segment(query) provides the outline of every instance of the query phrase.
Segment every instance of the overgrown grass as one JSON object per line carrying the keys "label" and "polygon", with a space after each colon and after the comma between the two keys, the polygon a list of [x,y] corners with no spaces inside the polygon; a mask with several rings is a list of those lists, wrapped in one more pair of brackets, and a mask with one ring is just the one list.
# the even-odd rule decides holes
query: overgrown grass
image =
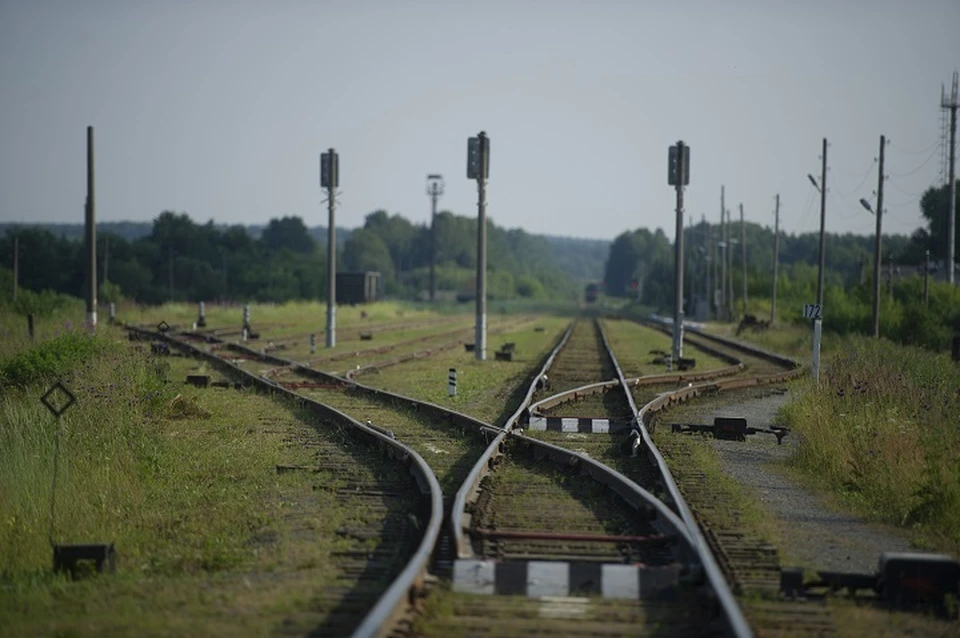
{"label": "overgrown grass", "polygon": [[9,308],[0,307],[0,361],[25,351],[44,341],[54,338],[70,331],[82,329],[85,319],[85,309],[82,300],[74,299],[70,302],[58,307],[47,314],[34,315],[34,340],[29,338],[27,317]]}
{"label": "overgrown grass", "polygon": [[[534,323],[526,323],[514,330],[494,335],[488,335],[487,361],[476,361],[474,353],[459,348],[443,352],[433,357],[415,360],[387,368],[379,372],[361,376],[358,381],[366,385],[383,388],[468,414],[489,423],[500,425],[517,407],[512,402],[526,378],[555,344],[561,333],[569,324],[569,318],[541,317]],[[515,359],[510,362],[495,360],[494,354],[502,343],[515,342]],[[449,398],[447,381],[449,368],[457,369],[457,395]],[[545,328],[540,332],[536,332],[536,327]]]}
{"label": "overgrown grass", "polygon": [[[295,415],[264,396],[231,390],[201,390],[181,384],[190,364],[187,360],[152,357],[144,347],[100,336],[95,355],[63,376],[78,400],[62,417],[55,519],[51,529],[51,493],[56,422],[38,400],[47,385],[32,384],[0,395],[0,626],[11,635],[236,635],[240,628],[260,635],[271,632],[287,614],[305,613],[318,622],[315,588],[336,577],[330,555],[339,545],[334,529],[350,517],[338,504],[334,490],[316,489],[310,472],[278,476],[274,465],[310,463],[312,451],[283,443],[304,426]],[[114,542],[118,553],[118,574],[73,582],[52,573],[51,531],[55,543]]]}
{"label": "overgrown grass", "polygon": [[[254,329],[263,324],[287,323],[296,326],[297,331],[322,330],[326,322],[326,302],[291,302],[282,304],[250,303],[250,320]],[[356,325],[367,322],[407,319],[430,316],[429,307],[397,302],[379,302],[371,304],[352,306],[341,305],[337,307],[337,327]],[[188,328],[197,318],[198,304],[170,303],[154,307],[126,304],[118,306],[118,320],[154,326],[162,320],[170,324]],[[206,320],[211,327],[241,326],[243,318],[243,304],[220,305],[211,302],[206,304]],[[364,312],[367,318],[361,318]]]}
{"label": "overgrown grass", "polygon": [[935,355],[921,349],[863,337],[846,337],[836,353],[826,359],[819,388],[810,383],[781,411],[778,420],[801,434],[803,442],[791,462],[814,482],[838,494],[857,511],[869,517],[913,530],[918,543],[956,554],[960,552],[960,374],[960,369],[944,355]]}
{"label": "overgrown grass", "polygon": [[72,369],[102,350],[106,345],[104,341],[86,333],[75,331],[70,331],[6,359],[0,360],[0,392],[13,387],[24,389],[31,384],[48,381]]}
{"label": "overgrown grass", "polygon": [[[668,368],[663,364],[653,364],[652,362],[656,355],[649,354],[652,349],[671,351],[672,338],[669,334],[629,321],[605,319],[601,322],[609,342],[626,377],[640,376],[666,373]],[[687,345],[684,352],[685,357],[694,357],[697,363],[696,372],[727,367],[728,363],[714,356],[701,351],[691,345]]]}

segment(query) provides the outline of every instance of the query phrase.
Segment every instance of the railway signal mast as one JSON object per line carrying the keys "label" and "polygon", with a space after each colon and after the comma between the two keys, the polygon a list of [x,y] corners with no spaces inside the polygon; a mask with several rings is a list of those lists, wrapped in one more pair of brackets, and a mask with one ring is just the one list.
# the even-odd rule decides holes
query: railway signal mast
{"label": "railway signal mast", "polygon": [[430,301],[435,302],[436,282],[435,276],[436,256],[436,226],[437,203],[438,199],[444,192],[444,182],[441,174],[431,174],[427,176],[427,193],[431,199],[432,210],[431,215],[430,238],[431,245],[430,250]]}
{"label": "railway signal mast", "polygon": [[689,184],[689,147],[685,145],[683,141],[679,141],[669,148],[668,159],[668,184],[676,187],[676,224],[675,247],[675,296],[673,329],[672,362],[675,366],[682,356],[683,336],[683,221],[683,187]]}
{"label": "railway signal mast", "polygon": [[489,161],[490,141],[485,132],[481,131],[478,136],[468,138],[467,178],[477,180],[478,194],[478,243],[477,254],[476,299],[475,354],[476,359],[481,361],[486,360],[486,184],[489,173]]}
{"label": "railway signal mast", "polygon": [[339,156],[332,147],[327,152],[321,154],[320,171],[320,178],[321,188],[327,188],[328,220],[328,282],[327,305],[326,341],[326,348],[333,348],[336,344],[336,249],[335,226],[335,192],[339,184]]}

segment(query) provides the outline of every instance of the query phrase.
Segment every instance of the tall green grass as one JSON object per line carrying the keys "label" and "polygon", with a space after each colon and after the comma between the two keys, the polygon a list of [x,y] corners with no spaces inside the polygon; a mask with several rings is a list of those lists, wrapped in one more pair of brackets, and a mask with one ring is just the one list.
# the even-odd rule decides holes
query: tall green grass
{"label": "tall green grass", "polygon": [[920,543],[956,553],[960,550],[960,368],[945,355],[937,355],[916,347],[902,346],[883,340],[847,336],[835,353],[826,359],[818,388],[809,382],[781,412],[779,420],[801,434],[802,442],[792,462],[803,472],[871,518],[914,530]]}
{"label": "tall green grass", "polygon": [[[163,405],[168,393],[163,384],[162,373],[144,357],[131,357],[125,346],[100,338],[73,333],[47,342],[4,362],[6,374],[12,370],[24,384],[22,389],[6,390],[0,397],[0,539],[0,574],[9,575],[50,563],[49,530],[55,434],[60,427],[60,448],[55,539],[88,540],[117,537],[125,519],[147,506],[143,480],[156,470],[157,447],[146,419]],[[64,383],[76,395],[76,404],[65,412],[59,423],[38,400],[55,378],[47,373],[62,374]],[[35,367],[16,365],[18,361],[49,365],[40,375]]]}

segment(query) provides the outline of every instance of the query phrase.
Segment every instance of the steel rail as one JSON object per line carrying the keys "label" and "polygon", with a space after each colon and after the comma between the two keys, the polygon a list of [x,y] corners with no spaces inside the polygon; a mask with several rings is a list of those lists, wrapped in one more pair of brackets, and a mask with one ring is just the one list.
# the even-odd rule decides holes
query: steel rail
{"label": "steel rail", "polygon": [[751,638],[753,633],[742,612],[731,589],[710,550],[691,511],[682,496],[662,455],[653,442],[644,422],[644,410],[638,410],[621,368],[602,328],[597,322],[603,344],[611,358],[632,413],[635,415],[637,429],[660,473],[665,487],[684,523],[694,551],[700,560],[706,577],[724,612],[731,631],[738,637]]}
{"label": "steel rail", "polygon": [[168,335],[128,326],[127,329],[171,344],[236,375],[248,378],[270,392],[283,394],[293,399],[300,405],[309,406],[334,421],[350,426],[372,438],[388,452],[388,456],[403,462],[410,460],[408,467],[422,493],[430,498],[430,516],[419,546],[404,568],[378,600],[351,635],[355,638],[367,638],[375,636],[397,616],[403,613],[413,590],[421,587],[433,549],[438,539],[443,517],[442,491],[435,475],[423,458],[415,451],[380,430],[366,425],[338,410],[285,388],[275,382],[242,369],[233,363],[188,343],[176,339]]}
{"label": "steel rail", "polygon": [[[772,352],[751,344],[730,338],[713,334],[699,328],[684,324],[684,331],[689,332],[727,347],[732,348],[759,358],[763,358],[773,363],[780,365],[789,370],[804,367],[801,363],[789,357]],[[644,319],[633,317],[628,319],[642,325],[651,325],[664,332],[669,332],[672,328],[672,322],[649,317]],[[702,344],[693,344],[697,347],[704,348]]]}
{"label": "steel rail", "polygon": [[[524,443],[535,447],[535,454],[548,456],[551,460],[568,466],[575,465],[595,480],[605,485],[615,492],[627,503],[637,509],[645,507],[655,510],[670,531],[680,535],[691,552],[695,551],[692,539],[683,520],[658,498],[635,482],[613,469],[586,455],[533,438],[523,437]],[[451,519],[458,558],[469,558],[473,556],[468,530],[469,526],[466,502],[478,495],[480,482],[492,469],[493,460],[503,452],[502,447],[507,436],[522,434],[517,427],[523,414],[528,411],[538,381],[549,369],[569,339],[575,325],[573,321],[535,376],[519,409],[504,423],[504,431],[494,439],[478,460],[456,494],[451,512]]]}
{"label": "steel rail", "polygon": [[456,492],[451,511],[451,532],[458,558],[469,558],[472,554],[469,540],[464,533],[466,526],[466,501],[478,494],[480,481],[487,475],[492,468],[493,460],[502,453],[503,442],[508,434],[515,426],[531,401],[536,388],[536,383],[553,362],[559,352],[568,340],[573,330],[574,322],[572,322],[548,356],[537,373],[518,409],[504,423],[503,430],[487,447]]}
{"label": "steel rail", "polygon": [[463,413],[429,402],[394,393],[384,389],[376,388],[362,384],[351,378],[342,377],[321,371],[291,360],[267,353],[262,353],[241,344],[227,342],[226,348],[245,353],[260,360],[287,368],[293,372],[307,377],[311,377],[331,383],[355,388],[363,393],[372,395],[376,397],[387,397],[409,405],[416,411],[425,413],[435,417],[445,417],[454,425],[467,426],[476,428],[487,434],[500,434],[500,428]]}

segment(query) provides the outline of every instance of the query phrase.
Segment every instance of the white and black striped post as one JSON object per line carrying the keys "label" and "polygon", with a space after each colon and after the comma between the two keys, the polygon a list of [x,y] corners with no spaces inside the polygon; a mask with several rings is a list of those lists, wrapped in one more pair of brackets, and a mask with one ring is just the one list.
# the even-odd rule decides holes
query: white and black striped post
{"label": "white and black striped post", "polygon": [[452,397],[456,396],[457,386],[457,372],[455,368],[450,368],[448,376],[448,395]]}
{"label": "white and black striped post", "polygon": [[250,303],[244,305],[243,310],[243,328],[245,332],[249,332],[250,326]]}
{"label": "white and black striped post", "polygon": [[206,327],[205,310],[205,302],[201,300],[198,304],[198,319],[196,323],[197,327]]}
{"label": "white and black striped post", "polygon": [[309,338],[310,352],[311,355],[315,354],[316,350],[316,335],[313,333],[311,333]]}
{"label": "white and black striped post", "polygon": [[109,323],[112,325],[116,323],[116,304],[113,302],[109,302]]}

